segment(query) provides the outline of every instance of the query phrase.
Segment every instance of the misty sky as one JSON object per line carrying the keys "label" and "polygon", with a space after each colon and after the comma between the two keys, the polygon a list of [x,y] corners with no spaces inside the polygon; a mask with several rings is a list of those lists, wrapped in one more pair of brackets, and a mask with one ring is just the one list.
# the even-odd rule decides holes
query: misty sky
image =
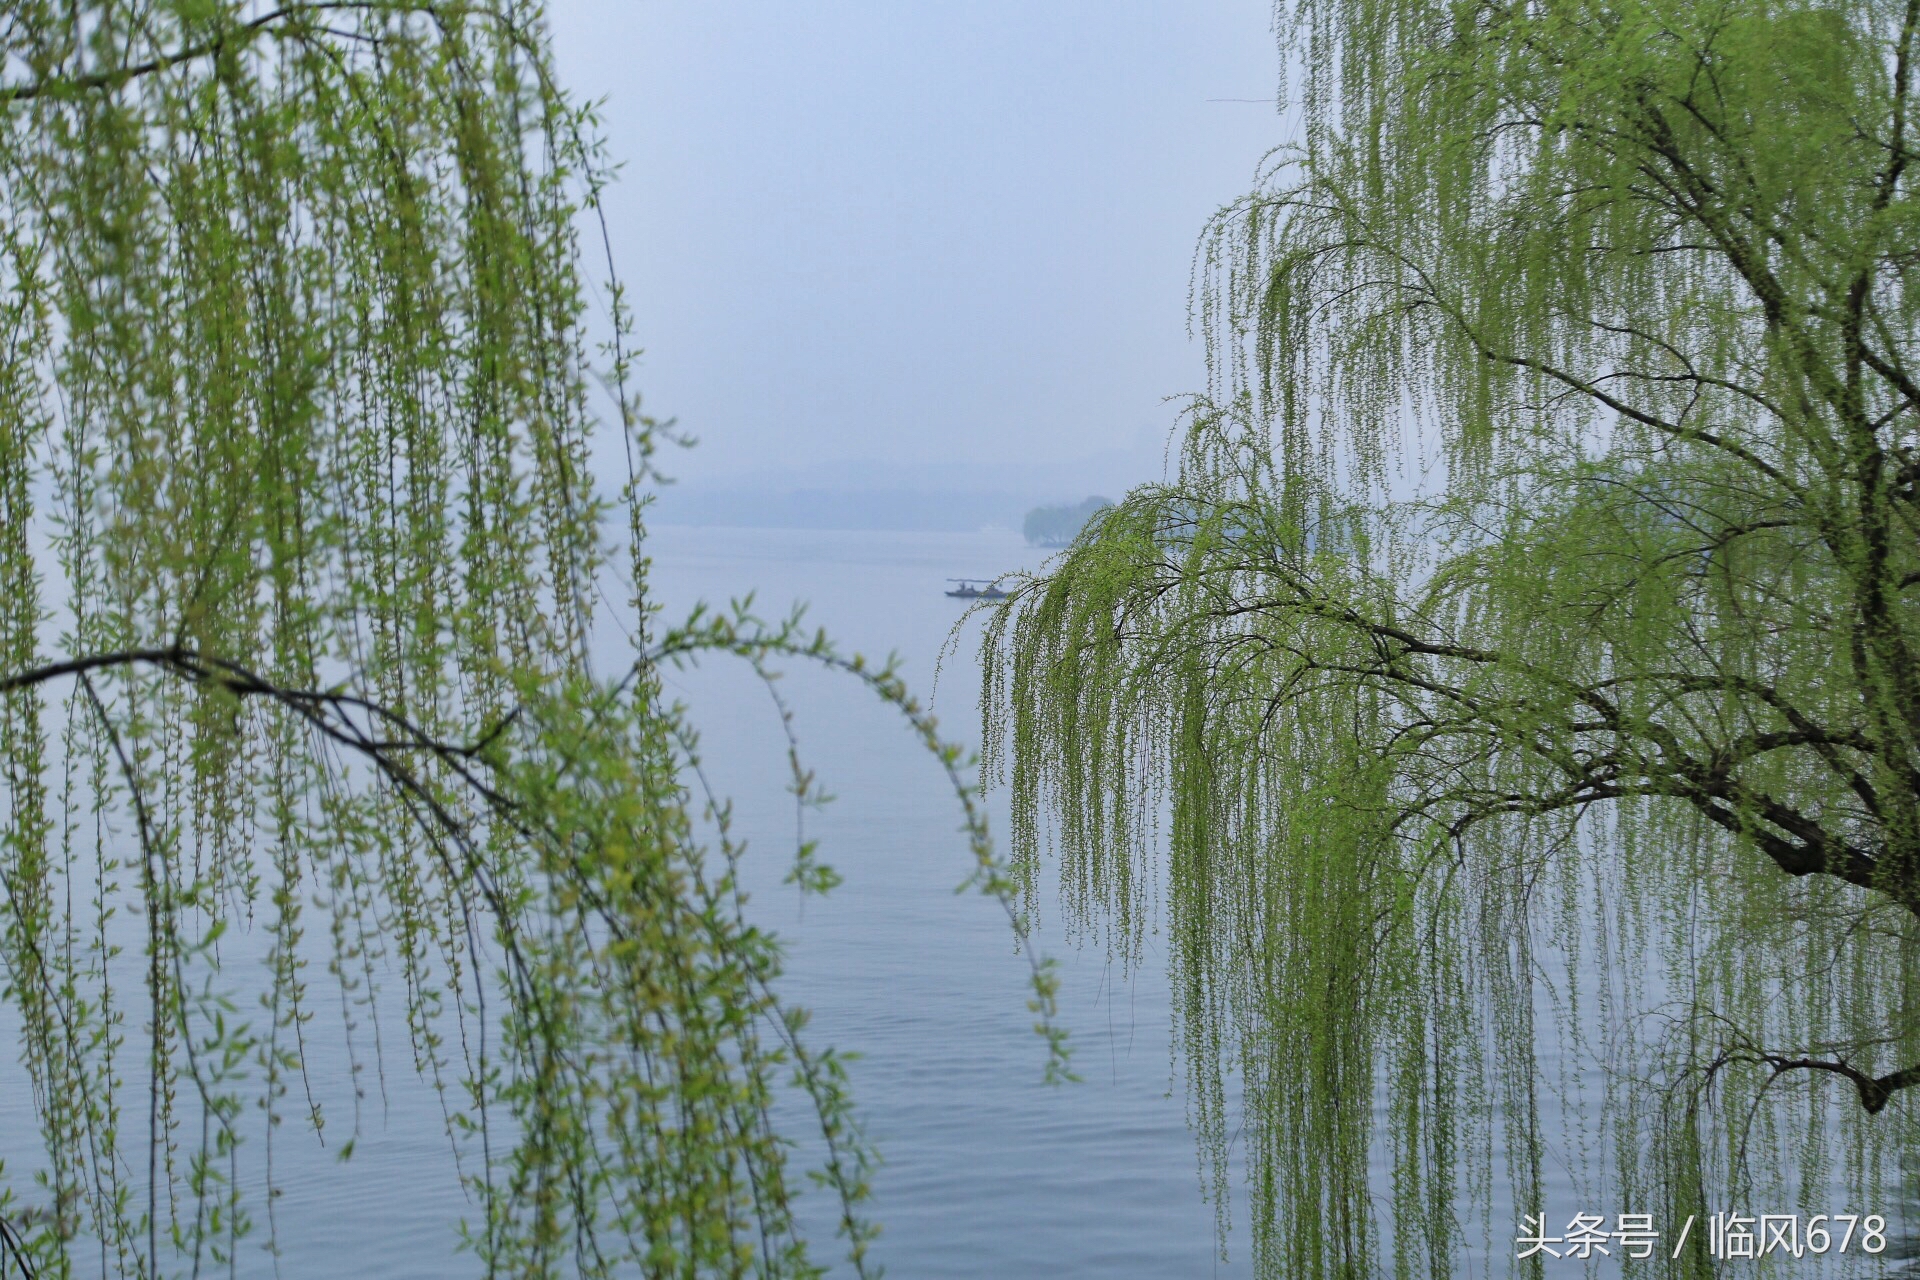
{"label": "misty sky", "polygon": [[1075,471],[1109,490],[1155,472],[1176,408],[1162,400],[1201,387],[1201,348],[1185,334],[1191,254],[1209,214],[1247,189],[1259,158],[1286,135],[1271,103],[1208,100],[1272,98],[1277,78],[1268,0],[549,0],[560,71],[579,95],[605,98],[604,129],[625,169],[609,205],[616,257],[635,304],[645,407],[700,437],[699,449],[665,463],[690,483],[776,473],[806,479],[835,474],[939,478],[974,468]]}

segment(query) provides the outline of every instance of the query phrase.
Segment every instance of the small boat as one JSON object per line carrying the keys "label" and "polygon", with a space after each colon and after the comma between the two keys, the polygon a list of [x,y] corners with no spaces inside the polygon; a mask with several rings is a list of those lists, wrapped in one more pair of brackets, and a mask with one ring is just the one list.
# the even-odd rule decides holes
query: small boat
{"label": "small boat", "polygon": [[948,579],[947,581],[959,584],[945,593],[949,597],[963,599],[975,599],[998,600],[1007,598],[1008,593],[1000,589],[989,580],[981,579]]}

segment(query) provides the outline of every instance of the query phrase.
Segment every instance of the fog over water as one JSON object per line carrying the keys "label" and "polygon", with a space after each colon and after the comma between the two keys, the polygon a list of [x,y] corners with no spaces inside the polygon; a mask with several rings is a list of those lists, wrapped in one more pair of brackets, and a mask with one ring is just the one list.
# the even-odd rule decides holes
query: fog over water
{"label": "fog over water", "polygon": [[662,496],[658,521],[823,527],[1015,528],[1025,505],[1107,495],[1159,474],[1176,398],[1204,388],[1203,350],[1185,328],[1190,262],[1207,217],[1248,188],[1262,154],[1291,135],[1272,103],[1278,76],[1267,0],[1149,0],[882,4],[869,0],[553,0],[549,19],[562,78],[583,98],[599,99],[608,153],[625,167],[606,197],[607,228],[644,353],[635,380],[649,412],[674,419],[701,444],[662,463],[681,483]]}

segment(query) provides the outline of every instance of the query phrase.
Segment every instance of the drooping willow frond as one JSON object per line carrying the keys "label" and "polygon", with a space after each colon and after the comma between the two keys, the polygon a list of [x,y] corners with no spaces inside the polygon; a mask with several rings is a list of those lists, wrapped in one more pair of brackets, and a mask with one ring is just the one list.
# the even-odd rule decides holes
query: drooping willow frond
{"label": "drooping willow frond", "polygon": [[[308,1070],[316,1037],[344,1038],[352,1071],[406,1062],[435,1089],[475,1215],[466,1225],[476,1268],[490,1275],[817,1275],[792,1207],[807,1174],[772,1121],[777,1094],[798,1089],[854,1270],[867,1275],[869,1151],[853,1118],[839,1058],[802,1040],[804,1014],[778,1000],[779,947],[741,914],[723,802],[690,790],[701,775],[692,728],[660,695],[659,665],[703,652],[837,664],[899,708],[961,792],[981,888],[1008,895],[957,760],[890,671],[839,657],[824,640],[738,617],[661,630],[648,594],[640,515],[657,428],[634,410],[622,295],[592,315],[579,233],[609,172],[593,123],[556,85],[537,6],[527,0],[168,0],[83,4],[0,4],[0,963],[46,1148],[39,1193],[14,1185],[31,1159],[0,1166],[0,1218],[43,1276],[68,1275],[78,1250],[111,1275],[196,1274],[272,1238],[274,1142],[345,1135]],[[616,497],[596,489],[594,379],[608,384],[627,473]],[[408,1043],[378,1049],[352,1038],[375,1000],[403,1010]],[[634,666],[610,681],[591,670],[592,639],[625,625]],[[265,1111],[265,1163],[244,1151],[243,1119]],[[633,595],[615,609],[601,595],[625,558]],[[222,961],[256,950],[265,979],[238,978]],[[1035,965],[1035,1004],[1048,1020],[1052,978]]]}
{"label": "drooping willow frond", "polygon": [[[1271,158],[1260,189],[1223,211],[1202,241],[1197,296],[1215,379],[1192,418],[1176,478],[1132,493],[1015,599],[989,637],[988,734],[1016,803],[1015,858],[1031,870],[1050,840],[1077,908],[1128,943],[1148,924],[1154,857],[1166,858],[1165,924],[1198,1128],[1217,1171],[1242,1124],[1261,1275],[1448,1274],[1469,1242],[1529,1274],[1510,1244],[1551,1177],[1603,1212],[1654,1212],[1674,1238],[1689,1213],[1829,1211],[1835,1195],[1870,1213],[1915,1135],[1920,937],[1920,437],[1911,98],[1920,9],[1892,3],[1437,4],[1310,0],[1282,10],[1283,45],[1303,68],[1304,143]],[[1411,427],[1439,466],[1418,499],[1392,473]],[[1702,1234],[1648,1274],[1714,1274]]]}

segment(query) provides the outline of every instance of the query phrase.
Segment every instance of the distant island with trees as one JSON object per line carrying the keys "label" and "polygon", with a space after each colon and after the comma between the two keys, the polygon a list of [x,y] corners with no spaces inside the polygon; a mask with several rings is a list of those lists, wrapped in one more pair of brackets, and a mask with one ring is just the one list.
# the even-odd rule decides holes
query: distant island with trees
{"label": "distant island with trees", "polygon": [[1023,525],[1024,536],[1030,545],[1049,547],[1063,547],[1069,545],[1090,519],[1098,512],[1114,505],[1109,499],[1098,496],[1090,496],[1078,505],[1038,506],[1027,513]]}

